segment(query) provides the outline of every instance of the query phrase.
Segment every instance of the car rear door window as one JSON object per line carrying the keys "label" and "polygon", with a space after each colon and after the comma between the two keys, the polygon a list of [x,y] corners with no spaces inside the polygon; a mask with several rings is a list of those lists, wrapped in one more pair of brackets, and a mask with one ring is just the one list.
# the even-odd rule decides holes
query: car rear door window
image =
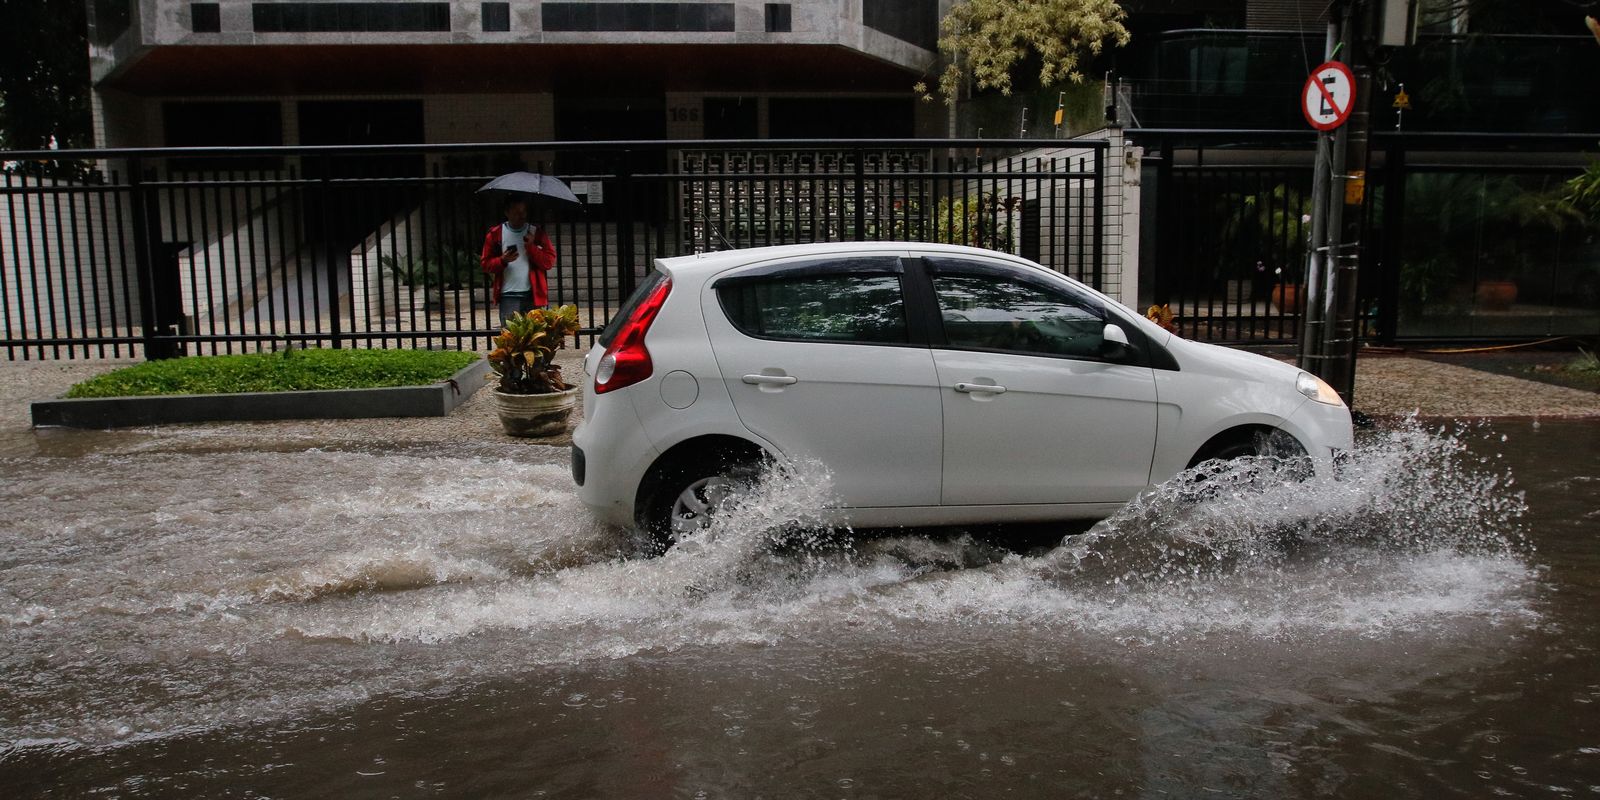
{"label": "car rear door window", "polygon": [[1072,294],[1036,283],[995,274],[937,273],[931,276],[948,345],[953,348],[989,350],[1058,356],[1097,358],[1101,354],[1105,321],[1103,312]]}
{"label": "car rear door window", "polygon": [[718,283],[717,294],[730,322],[741,332],[752,337],[784,340],[896,345],[909,343],[900,274],[878,273],[830,272],[821,274],[778,275]]}

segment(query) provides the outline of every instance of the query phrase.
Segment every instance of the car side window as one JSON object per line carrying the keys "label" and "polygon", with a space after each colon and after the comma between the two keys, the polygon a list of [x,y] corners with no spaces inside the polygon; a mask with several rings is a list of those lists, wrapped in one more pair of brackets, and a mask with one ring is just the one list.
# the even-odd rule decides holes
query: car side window
{"label": "car side window", "polygon": [[1105,320],[1102,312],[1070,294],[1033,283],[996,275],[940,273],[932,276],[946,339],[951,347],[1074,357],[1098,357],[1102,351]]}
{"label": "car side window", "polygon": [[744,334],[760,338],[806,341],[879,344],[907,344],[908,338],[906,315],[900,275],[879,272],[870,274],[830,273],[787,277],[782,275],[756,280],[742,280],[717,287],[718,297],[731,323]]}

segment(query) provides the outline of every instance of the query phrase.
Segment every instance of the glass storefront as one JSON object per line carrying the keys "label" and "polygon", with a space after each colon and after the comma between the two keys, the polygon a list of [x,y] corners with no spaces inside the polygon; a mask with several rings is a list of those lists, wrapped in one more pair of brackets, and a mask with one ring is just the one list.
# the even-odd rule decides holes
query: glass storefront
{"label": "glass storefront", "polygon": [[1600,230],[1562,199],[1570,173],[1518,173],[1473,171],[1415,171],[1406,177],[1403,242],[1400,251],[1397,336],[1404,338],[1467,337],[1476,338],[1600,335]]}

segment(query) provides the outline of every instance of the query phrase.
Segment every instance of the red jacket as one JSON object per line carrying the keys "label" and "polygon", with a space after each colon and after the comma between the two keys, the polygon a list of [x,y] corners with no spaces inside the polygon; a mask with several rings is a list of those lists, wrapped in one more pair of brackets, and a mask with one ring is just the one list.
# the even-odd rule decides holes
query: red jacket
{"label": "red jacket", "polygon": [[[524,237],[521,249],[528,255],[531,268],[529,276],[533,305],[539,307],[548,305],[548,286],[546,273],[556,265],[557,253],[551,241],[540,226],[529,226],[533,229]],[[493,276],[493,301],[498,302],[501,295],[502,278],[507,262],[502,258],[501,231],[503,226],[498,224],[490,228],[486,236],[480,260],[482,270]]]}

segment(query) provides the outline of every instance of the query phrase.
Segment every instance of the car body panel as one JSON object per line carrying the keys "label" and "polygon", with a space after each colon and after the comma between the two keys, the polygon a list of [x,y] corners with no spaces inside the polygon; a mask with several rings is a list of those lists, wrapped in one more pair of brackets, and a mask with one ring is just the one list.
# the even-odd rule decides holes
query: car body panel
{"label": "car body panel", "polygon": [[[1293,388],[1298,369],[1262,357],[1179,339],[1111,300],[1040,266],[1009,255],[967,247],[893,243],[834,243],[719,252],[659,260],[656,267],[673,278],[673,288],[645,339],[655,367],[650,378],[597,396],[591,376],[602,349],[597,346],[585,360],[584,417],[573,437],[585,455],[587,479],[578,494],[609,522],[631,524],[638,489],[655,460],[675,446],[706,435],[736,436],[782,459],[819,459],[833,472],[841,506],[826,512],[841,521],[863,526],[930,525],[1104,517],[1147,486],[1178,473],[1213,436],[1241,425],[1264,426],[1292,434],[1320,463],[1351,443],[1349,410],[1307,399]],[[897,347],[764,339],[745,336],[728,320],[711,285],[718,276],[789,259],[862,254],[904,256],[908,254],[982,260],[1088,292],[1103,301],[1106,317],[1141,336],[1144,366],[1068,357],[1007,354],[919,345]],[[952,389],[956,381],[1005,383],[1008,392],[980,398]],[[791,384],[745,383],[744,375],[778,374],[797,379]],[[908,316],[919,307],[907,297]]]}
{"label": "car body panel", "polygon": [[[945,414],[943,504],[968,505],[1106,502],[1124,501],[1147,485],[1156,437],[1155,385],[1149,368],[1070,359],[1005,353],[935,350]],[[954,388],[959,382],[1004,386],[1004,393],[960,392]]]}
{"label": "car body panel", "polygon": [[[765,274],[814,265],[817,260],[777,258],[715,271],[702,285],[700,303],[703,322],[717,362],[723,390],[731,397],[739,419],[749,431],[772,443],[789,459],[825,464],[832,474],[837,504],[847,507],[938,504],[940,491],[942,414],[932,356],[926,347],[755,338],[740,331],[724,313],[716,293],[719,282],[738,279],[757,270]],[[876,264],[885,256],[900,257],[904,253],[839,249],[830,252],[828,262],[848,266],[853,256],[866,255]],[[773,377],[790,383],[760,382]]]}

